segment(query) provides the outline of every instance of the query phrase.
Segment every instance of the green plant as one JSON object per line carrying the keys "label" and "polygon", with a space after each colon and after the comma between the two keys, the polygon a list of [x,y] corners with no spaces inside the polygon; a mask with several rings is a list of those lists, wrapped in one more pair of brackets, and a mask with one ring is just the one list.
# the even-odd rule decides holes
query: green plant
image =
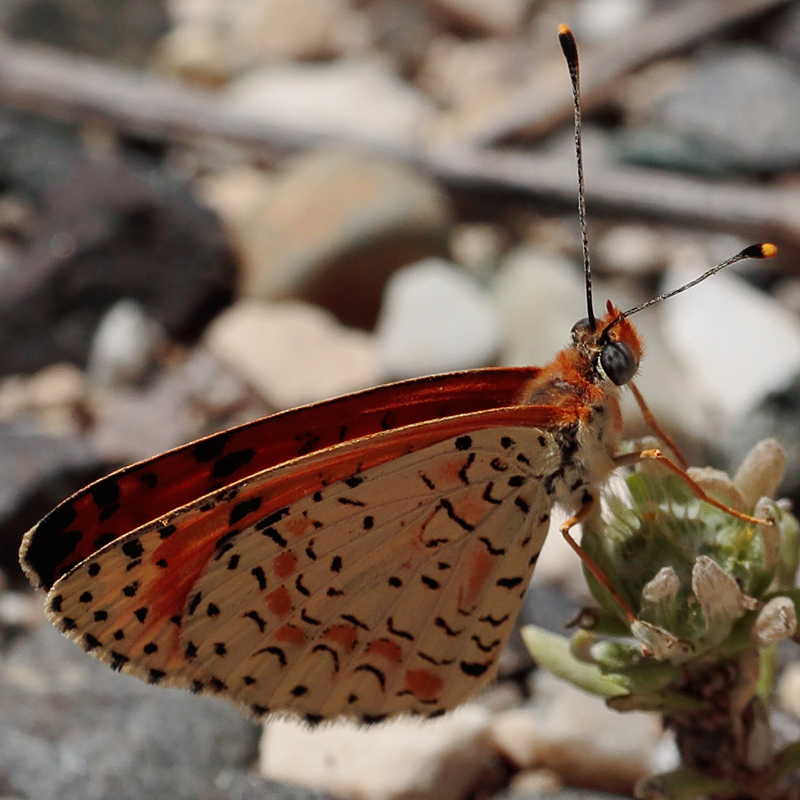
{"label": "green plant", "polygon": [[715,469],[692,469],[690,474],[708,494],[735,509],[774,521],[774,525],[751,525],[697,499],[682,479],[653,464],[643,464],[625,479],[610,483],[595,514],[585,523],[582,546],[634,611],[632,621],[590,573],[586,577],[599,607],[583,615],[585,624],[569,640],[530,626],[522,632],[527,645],[542,666],[582,688],[606,698],[608,704],[619,711],[646,710],[661,713],[664,725],[674,732],[683,765],[676,771],[646,779],[637,788],[638,797],[683,800],[694,797],[780,799],[799,795],[800,743],[777,747],[769,722],[769,698],[775,675],[775,647],[781,639],[795,636],[800,592],[793,583],[800,556],[800,525],[784,504],[772,500],[783,475],[784,454],[775,440],[768,440],[755,447],[732,479]]}

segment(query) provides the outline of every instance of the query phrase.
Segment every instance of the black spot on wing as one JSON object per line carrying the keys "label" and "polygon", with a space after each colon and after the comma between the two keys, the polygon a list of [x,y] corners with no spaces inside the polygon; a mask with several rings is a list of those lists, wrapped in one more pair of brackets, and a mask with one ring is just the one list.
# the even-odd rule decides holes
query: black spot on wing
{"label": "black spot on wing", "polygon": [[240,469],[248,464],[256,456],[256,451],[252,448],[244,448],[244,449],[232,452],[217,459],[214,464],[212,472],[214,478],[228,478]]}
{"label": "black spot on wing", "polygon": [[25,564],[38,575],[41,587],[49,590],[63,571],[63,565],[70,557],[83,539],[82,533],[78,530],[70,531],[66,530],[75,520],[78,515],[70,502],[53,511],[38,524],[24,555]]}
{"label": "black spot on wing", "polygon": [[490,555],[495,556],[503,556],[506,552],[505,548],[499,547],[494,547],[491,542],[486,536],[481,536],[479,541],[484,544],[486,548]]}
{"label": "black spot on wing", "polygon": [[266,621],[262,619],[258,613],[254,609],[244,613],[243,617],[254,621],[258,627],[260,634],[264,632],[266,625]]}
{"label": "black spot on wing", "polygon": [[376,667],[370,664],[360,664],[352,671],[357,672],[366,672],[374,675],[378,680],[382,690],[385,690],[386,680],[384,673]]}
{"label": "black spot on wing", "polygon": [[98,550],[115,540],[115,534],[107,532],[100,535],[94,539],[93,544],[94,548]]}
{"label": "black spot on wing", "polygon": [[485,663],[460,661],[459,666],[460,670],[466,675],[472,677],[481,677],[489,668],[493,663],[493,659]]}
{"label": "black spot on wing", "polygon": [[439,507],[445,510],[449,518],[465,531],[470,532],[474,530],[474,526],[462,518],[456,513],[452,503],[445,498],[441,498],[439,502]]}
{"label": "black spot on wing", "polygon": [[456,637],[463,633],[463,629],[456,630],[449,625],[441,616],[435,618],[435,626],[445,631],[446,635],[450,637]]}
{"label": "black spot on wing", "polygon": [[256,530],[261,530],[274,525],[290,514],[290,507],[282,507],[259,520],[254,526]]}
{"label": "black spot on wing", "polygon": [[467,472],[474,462],[476,457],[474,452],[471,452],[468,457],[466,461],[462,466],[458,473],[459,478],[464,485],[469,485],[470,482]]}
{"label": "black spot on wing", "polygon": [[107,520],[114,516],[120,507],[120,503],[113,503],[104,507],[99,511],[98,516],[98,520],[102,522]]}
{"label": "black spot on wing", "polygon": [[123,554],[130,559],[140,559],[144,553],[144,549],[139,539],[135,538],[124,543],[120,548]]}
{"label": "black spot on wing", "polygon": [[489,624],[491,627],[496,628],[506,622],[509,618],[509,614],[505,614],[502,618],[496,619],[489,615],[479,618],[479,621]]}
{"label": "black spot on wing", "polygon": [[312,653],[325,652],[331,656],[334,666],[334,671],[338,673],[339,671],[339,655],[337,651],[325,644],[317,644],[312,649]]}
{"label": "black spot on wing", "polygon": [[389,616],[387,619],[387,630],[392,634],[399,637],[410,641],[414,641],[415,637],[411,633],[395,628],[394,623],[393,617]]}
{"label": "black spot on wing", "polygon": [[231,526],[235,525],[247,516],[260,508],[262,501],[261,497],[256,497],[237,503],[231,510],[229,524]]}
{"label": "black spot on wing", "polygon": [[341,614],[340,618],[356,627],[368,632],[370,630],[368,626],[362,621],[353,615],[351,614]]}
{"label": "black spot on wing", "polygon": [[273,540],[278,547],[283,548],[287,547],[287,540],[273,527],[267,527],[261,531],[262,535]]}
{"label": "black spot on wing", "polygon": [[262,567],[256,566],[251,570],[251,574],[256,578],[260,590],[263,591],[267,588],[267,582],[265,573]]}
{"label": "black spot on wing", "polygon": [[510,589],[514,588],[522,583],[523,578],[519,576],[515,576],[511,577],[501,578],[496,581],[496,585],[502,588]]}
{"label": "black spot on wing", "polygon": [[107,506],[119,503],[120,497],[120,490],[118,477],[114,475],[101,480],[89,487],[88,491],[95,505],[98,509],[102,509]]}
{"label": "black spot on wing", "polygon": [[206,463],[219,458],[223,454],[228,441],[231,435],[230,431],[221,432],[195,444],[191,451],[192,456],[198,464]]}

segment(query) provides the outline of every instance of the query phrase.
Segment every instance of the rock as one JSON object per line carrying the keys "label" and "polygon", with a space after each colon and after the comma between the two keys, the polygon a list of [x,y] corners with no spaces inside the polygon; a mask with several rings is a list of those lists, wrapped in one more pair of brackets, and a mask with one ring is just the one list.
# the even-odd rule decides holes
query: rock
{"label": "rock", "polygon": [[582,317],[586,316],[585,290],[581,273],[574,263],[557,254],[529,245],[515,248],[502,260],[493,288],[503,327],[504,340],[502,362],[508,365],[543,365],[549,362],[558,351],[569,344],[571,327]]}
{"label": "rock", "polygon": [[[703,284],[665,302],[661,309],[666,339],[679,359],[701,390],[710,407],[721,411],[728,423],[735,421],[751,410],[762,397],[786,384],[792,374],[800,370],[800,322],[767,295],[754,288],[729,271],[715,276]],[[665,279],[667,287],[677,286],[701,273],[696,256],[689,256],[685,266],[672,268]]]}
{"label": "rock", "polygon": [[687,83],[652,108],[648,125],[624,135],[621,144],[626,160],[668,167],[709,172],[754,171],[760,173],[796,169],[800,162],[800,78],[792,64],[771,53],[745,46],[718,49],[694,61],[687,75]]}
{"label": "rock", "polygon": [[622,224],[614,227],[604,233],[597,243],[597,254],[602,260],[605,269],[633,276],[642,276],[654,273],[663,268],[667,257],[665,238],[660,232],[649,226],[638,224]]}
{"label": "rock", "polygon": [[0,27],[15,39],[34,42],[89,56],[110,60],[123,65],[140,67],[145,65],[159,39],[168,30],[169,20],[163,0],[118,0],[112,3],[101,0],[11,0],[5,3],[0,18]]}
{"label": "rock", "polygon": [[490,4],[481,0],[427,0],[435,7],[449,15],[457,24],[480,34],[493,35],[506,35],[519,32],[531,5],[530,0],[494,0]]}
{"label": "rock", "polygon": [[380,381],[379,359],[376,343],[365,331],[344,328],[328,313],[314,306],[297,302],[267,304],[252,300],[244,300],[237,303],[217,318],[206,333],[205,345],[220,361],[225,363],[252,386],[268,404],[278,409],[288,408],[367,387]]}
{"label": "rock", "polygon": [[376,328],[378,348],[384,373],[391,378],[402,378],[431,373],[444,372],[490,364],[500,347],[500,322],[490,297],[467,273],[441,259],[426,259],[396,272],[387,285],[383,307]]}
{"label": "rock", "polygon": [[[530,56],[530,43],[522,40],[510,41],[506,38],[474,39],[465,40],[454,36],[439,36],[430,44],[419,71],[419,84],[448,111],[451,125],[467,125],[472,116],[485,114],[507,102],[512,91],[518,88],[525,76]],[[484,3],[483,8],[493,7]]]}
{"label": "rock", "polygon": [[224,98],[228,107],[237,114],[245,114],[277,126],[283,126],[299,133],[307,133],[319,138],[358,141],[405,151],[418,142],[434,115],[434,109],[427,99],[410,85],[402,82],[380,60],[363,58],[318,65],[284,65],[252,71],[231,83],[225,91]]}
{"label": "rock", "polygon": [[106,387],[128,384],[135,384],[143,380],[153,366],[159,350],[164,344],[164,335],[157,323],[147,317],[141,305],[134,300],[124,299],[119,301],[106,312],[95,332],[89,355],[87,371],[92,382],[96,385]]}
{"label": "rock", "polygon": [[631,793],[635,783],[648,774],[653,751],[661,736],[660,723],[657,717],[639,712],[620,714],[608,708],[603,700],[580,691],[546,673],[537,673],[534,704],[530,706],[501,713],[492,720],[490,734],[499,751],[520,769],[545,768],[559,775],[570,784],[608,792]]}
{"label": "rock", "polygon": [[24,533],[57,503],[87,483],[110,470],[110,465],[102,460],[91,446],[84,440],[67,436],[49,436],[19,424],[1,424],[0,429],[0,566],[16,583],[22,579],[17,554]]}
{"label": "rock", "polygon": [[[669,433],[692,464],[694,459],[707,457],[706,443],[709,432],[719,423],[717,410],[709,406],[701,387],[673,349],[662,316],[663,306],[637,313],[632,319],[644,343],[644,356],[635,379],[636,385],[659,424]],[[621,399],[626,437],[633,438],[653,436],[653,432],[645,423],[640,410],[631,392],[623,392]]]}
{"label": "rock", "polygon": [[[228,769],[224,769],[218,775],[214,783],[220,794],[219,800],[282,800],[331,800],[330,795],[301,786],[293,784],[285,784],[275,781],[269,781],[250,771]],[[218,800],[215,794],[214,800]]]}
{"label": "rock", "polygon": [[344,798],[404,798],[418,800],[456,800],[468,796],[484,771],[492,767],[495,757],[488,745],[485,736],[489,721],[489,712],[477,705],[465,705],[441,718],[424,722],[406,717],[366,728],[347,723],[331,724],[312,730],[302,723],[288,720],[270,721],[265,725],[261,748],[261,774],[269,778],[313,786]]}
{"label": "rock", "polygon": [[220,429],[264,415],[268,410],[265,404],[256,399],[241,379],[220,365],[213,356],[201,348],[195,348],[183,362],[157,375],[150,383],[140,387],[129,387],[111,392],[96,392],[93,397],[94,424],[90,432],[90,439],[94,447],[106,460],[127,463],[144,459]]}
{"label": "rock", "polygon": [[227,797],[214,784],[222,770],[247,768],[257,755],[258,728],[222,700],[196,697],[181,691],[151,687],[129,676],[118,674],[88,656],[49,625],[43,625],[31,634],[15,639],[0,664],[0,767],[5,793],[47,800],[153,800],[206,797],[221,800]]}
{"label": "rock", "polygon": [[777,496],[790,498],[795,509],[800,507],[800,373],[796,373],[779,389],[766,395],[755,408],[751,409],[734,424],[728,435],[719,438],[714,449],[715,455],[722,460],[723,466],[732,474],[753,446],[764,439],[775,437],[786,452],[787,459],[784,479]]}
{"label": "rock", "polygon": [[308,153],[294,161],[274,188],[265,188],[260,198],[230,229],[239,232],[238,249],[243,255],[243,295],[262,300],[290,297],[308,300],[332,311],[342,322],[350,326],[370,328],[374,325],[385,281],[394,269],[423,257],[444,253],[450,212],[446,198],[431,179],[413,169],[378,157],[349,151],[322,150]]}
{"label": "rock", "polygon": [[794,715],[795,718],[800,719],[800,662],[794,661],[786,666],[779,679],[777,686],[777,702],[780,708]]}
{"label": "rock", "polygon": [[215,216],[198,206],[187,190],[166,173],[123,158],[88,158],[68,136],[55,134],[21,115],[0,114],[0,177],[34,196],[41,212],[33,227],[30,244],[23,258],[10,270],[0,273],[0,374],[28,373],[60,360],[85,365],[95,329],[108,309],[122,298],[137,300],[174,340],[187,341],[197,337],[210,318],[231,300],[236,275],[233,256]]}
{"label": "rock", "polygon": [[86,405],[88,398],[88,387],[84,373],[74,365],[61,363],[46,368],[31,376],[10,376],[0,381],[0,421],[23,421],[39,431],[53,435],[74,436],[80,435],[87,421]]}
{"label": "rock", "polygon": [[597,42],[616,36],[622,36],[626,30],[633,29],[640,20],[647,14],[648,6],[637,0],[578,0],[573,11],[574,21],[574,29],[581,40]]}
{"label": "rock", "polygon": [[369,34],[373,47],[391,55],[397,65],[398,73],[407,76],[416,76],[421,62],[425,57],[431,42],[440,30],[439,21],[430,6],[425,3],[409,3],[405,0],[376,0],[367,4],[363,8],[366,17]]}
{"label": "rock", "polygon": [[363,12],[345,0],[233,0],[225,2],[214,1],[207,3],[173,3],[174,26],[161,43],[157,65],[162,71],[209,86],[217,86],[255,67],[280,61],[319,60],[345,55],[351,52],[362,53],[368,48],[369,34]]}
{"label": "rock", "polygon": [[453,226],[450,238],[450,246],[454,262],[464,268],[477,277],[483,278],[493,273],[506,243],[506,235],[500,226],[489,223],[462,223]]}
{"label": "rock", "polygon": [[338,52],[337,39],[338,29],[349,10],[346,0],[240,0],[236,5],[235,13],[229,14],[229,46],[232,52],[237,53],[241,63],[256,63],[278,59],[292,60],[329,58]]}

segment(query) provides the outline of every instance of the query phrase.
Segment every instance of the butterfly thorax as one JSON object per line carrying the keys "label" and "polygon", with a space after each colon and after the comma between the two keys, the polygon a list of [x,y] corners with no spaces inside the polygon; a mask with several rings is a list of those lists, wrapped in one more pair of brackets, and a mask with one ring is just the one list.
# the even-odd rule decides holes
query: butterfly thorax
{"label": "butterfly thorax", "polygon": [[[620,387],[604,371],[600,357],[604,347],[603,332],[620,314],[609,302],[607,315],[591,329],[585,320],[573,327],[571,345],[559,352],[527,387],[523,403],[551,408],[558,422],[554,427],[555,442],[559,449],[556,475],[552,482],[555,499],[570,510],[588,501],[588,487],[601,484],[615,467],[623,428],[619,400]],[[627,319],[623,319],[606,335],[606,343],[624,343],[632,354],[637,368],[642,354],[642,345],[637,332]]]}

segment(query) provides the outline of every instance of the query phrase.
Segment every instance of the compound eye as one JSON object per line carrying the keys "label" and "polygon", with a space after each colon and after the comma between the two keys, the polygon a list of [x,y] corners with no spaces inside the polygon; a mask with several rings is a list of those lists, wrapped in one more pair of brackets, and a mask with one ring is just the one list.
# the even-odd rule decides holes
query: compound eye
{"label": "compound eye", "polygon": [[580,320],[574,324],[571,330],[571,334],[574,340],[578,332],[588,331],[590,328],[590,321],[588,317],[587,317]]}
{"label": "compound eye", "polygon": [[631,349],[625,342],[607,342],[601,350],[600,361],[602,368],[611,381],[617,386],[621,386],[632,380],[637,368],[637,362]]}

